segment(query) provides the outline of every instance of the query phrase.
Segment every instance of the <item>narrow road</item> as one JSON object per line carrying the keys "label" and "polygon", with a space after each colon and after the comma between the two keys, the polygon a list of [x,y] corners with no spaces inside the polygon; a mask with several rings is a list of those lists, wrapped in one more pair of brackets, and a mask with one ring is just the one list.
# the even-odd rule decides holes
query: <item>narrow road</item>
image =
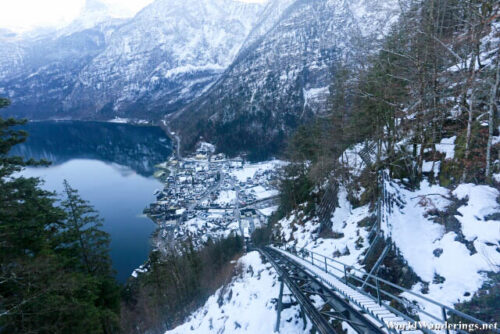
{"label": "narrow road", "polygon": [[231,184],[234,189],[236,193],[236,201],[233,216],[238,222],[240,233],[242,237],[244,237],[244,233],[241,220],[240,201],[239,197],[240,195],[240,190],[239,185],[235,182],[234,178],[231,178]]}
{"label": "narrow road", "polygon": [[180,147],[181,149],[181,141],[180,137],[176,133],[171,130],[170,126],[166,120],[164,120],[159,123],[163,124],[164,128],[169,136],[173,137],[176,143],[175,144],[175,152],[177,160],[182,160],[181,152]]}

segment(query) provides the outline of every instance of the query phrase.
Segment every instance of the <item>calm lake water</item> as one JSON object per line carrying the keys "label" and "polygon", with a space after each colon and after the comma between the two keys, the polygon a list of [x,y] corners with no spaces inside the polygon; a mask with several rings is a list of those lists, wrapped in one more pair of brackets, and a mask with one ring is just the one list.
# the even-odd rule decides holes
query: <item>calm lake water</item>
{"label": "calm lake water", "polygon": [[155,127],[93,122],[33,122],[23,127],[31,134],[27,143],[17,146],[12,154],[21,155],[27,158],[46,159],[54,163],[48,168],[29,168],[24,171],[23,175],[39,177],[45,180],[44,188],[61,193],[63,180],[67,179],[71,186],[77,189],[82,197],[90,202],[99,212],[104,219],[104,228],[111,236],[111,255],[118,279],[123,282],[128,278],[132,271],[144,262],[150,249],[149,237],[155,229],[154,223],[142,214],[144,208],[154,201],[153,191],[162,187],[161,183],[152,177],[155,164],[165,161],[171,153],[171,142],[159,127]]}

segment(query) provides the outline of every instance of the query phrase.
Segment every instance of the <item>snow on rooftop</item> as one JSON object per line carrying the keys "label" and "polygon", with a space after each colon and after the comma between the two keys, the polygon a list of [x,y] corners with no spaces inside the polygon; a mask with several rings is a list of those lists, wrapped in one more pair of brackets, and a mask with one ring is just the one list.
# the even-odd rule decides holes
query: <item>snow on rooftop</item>
{"label": "snow on rooftop", "polygon": [[247,192],[253,192],[255,195],[257,200],[259,200],[276,196],[279,194],[279,191],[274,189],[267,190],[262,186],[258,185],[260,186],[253,187],[248,189]]}
{"label": "snow on rooftop", "polygon": [[215,202],[220,205],[227,205],[234,204],[236,201],[236,191],[230,190],[223,190],[221,191],[220,191],[219,195],[216,201]]}
{"label": "snow on rooftop", "polygon": [[278,207],[279,206],[270,206],[272,207],[268,207],[263,209],[258,210],[265,216],[268,217],[272,215],[273,213],[277,211]]}

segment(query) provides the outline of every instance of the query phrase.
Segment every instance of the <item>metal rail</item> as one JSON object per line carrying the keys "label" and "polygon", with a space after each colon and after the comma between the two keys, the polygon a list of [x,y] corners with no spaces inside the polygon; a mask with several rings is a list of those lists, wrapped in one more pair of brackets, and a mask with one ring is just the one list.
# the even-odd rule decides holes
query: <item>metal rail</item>
{"label": "metal rail", "polygon": [[[298,251],[294,248],[287,248],[283,245],[274,246],[284,251],[299,257],[325,272],[342,281],[351,288],[369,297],[392,312],[411,322],[418,322],[418,319],[413,318],[388,304],[382,303],[383,299],[395,302],[408,309],[415,315],[421,314],[426,316],[440,324],[447,324],[452,316],[462,319],[481,326],[486,326],[490,325],[483,321],[438,302],[430,298],[405,288],[374,275],[353,267],[334,259],[309,250],[302,249]],[[417,302],[426,302],[435,306],[440,309],[441,317],[437,314],[432,314],[422,308],[416,303],[406,300],[396,294],[405,293],[412,296]],[[389,287],[396,291],[388,291],[382,288],[383,284]],[[500,333],[500,329],[488,329],[496,333]],[[455,329],[456,332],[463,333],[469,333],[463,330]],[[421,330],[431,333],[433,332],[421,327]],[[371,288],[373,291],[365,291],[367,287]],[[360,287],[364,285],[365,290]]]}
{"label": "metal rail", "polygon": [[[346,322],[357,332],[361,334],[380,334],[385,332],[354,307],[338,294],[324,285],[319,279],[312,275],[300,264],[272,248],[267,247],[259,250],[269,261],[278,273],[281,279],[287,286],[317,331],[322,334],[332,334],[337,332],[334,328],[333,324],[334,320]],[[317,306],[318,296],[323,301],[323,305]],[[280,309],[281,301],[278,301],[278,320]],[[279,329],[279,322],[277,322],[276,329]]]}

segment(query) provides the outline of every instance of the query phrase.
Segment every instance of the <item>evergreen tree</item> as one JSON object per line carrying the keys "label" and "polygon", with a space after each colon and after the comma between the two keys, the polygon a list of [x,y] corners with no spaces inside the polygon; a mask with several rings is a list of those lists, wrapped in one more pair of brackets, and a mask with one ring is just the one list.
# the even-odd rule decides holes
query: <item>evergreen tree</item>
{"label": "evergreen tree", "polygon": [[[26,121],[0,118],[0,333],[116,333],[118,323],[119,289],[111,275],[110,264],[106,246],[109,242],[109,238],[101,232],[94,211],[67,185],[67,192],[71,195],[64,203],[72,204],[79,215],[69,216],[63,208],[59,207],[54,194],[41,189],[41,181],[36,178],[26,178],[15,174],[27,166],[34,166],[46,163],[9,156],[9,152],[13,146],[26,141],[27,133],[17,128]],[[0,107],[9,106],[9,100],[0,99]],[[75,246],[79,240],[84,240],[85,247]]]}
{"label": "evergreen tree", "polygon": [[96,210],[86,201],[80,197],[77,190],[71,187],[67,180],[64,180],[64,189],[63,191],[64,199],[61,203],[61,207],[66,214],[65,225],[60,237],[60,244],[63,245],[62,249],[68,256],[74,260],[77,267],[89,274],[103,276],[112,276],[111,261],[109,255],[110,236],[106,232],[102,231],[103,221],[99,216]]}

